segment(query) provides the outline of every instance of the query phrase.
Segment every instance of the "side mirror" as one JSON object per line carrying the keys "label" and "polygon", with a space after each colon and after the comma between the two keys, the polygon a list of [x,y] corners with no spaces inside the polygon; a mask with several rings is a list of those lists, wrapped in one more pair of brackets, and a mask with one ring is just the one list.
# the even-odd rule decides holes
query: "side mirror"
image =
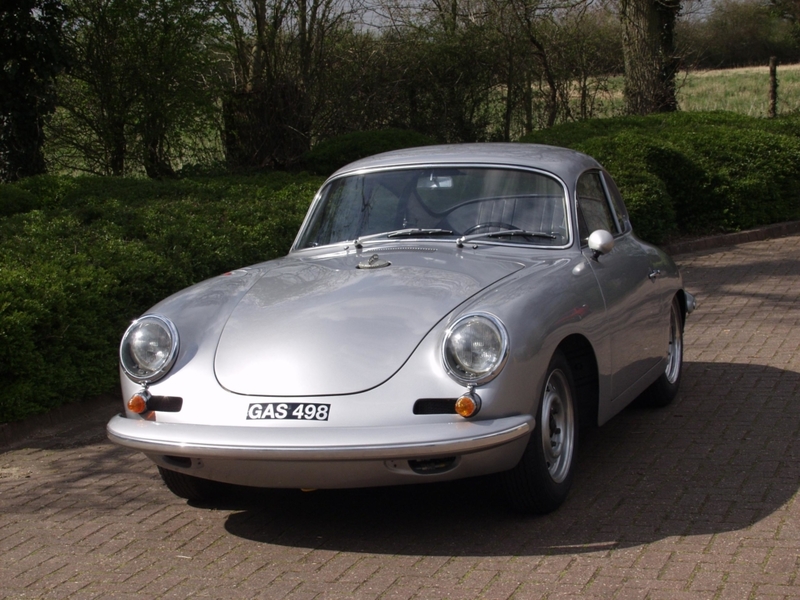
{"label": "side mirror", "polygon": [[614,248],[615,241],[612,235],[607,230],[598,229],[590,234],[588,241],[588,245],[593,253],[593,258],[596,260],[601,255],[608,254]]}

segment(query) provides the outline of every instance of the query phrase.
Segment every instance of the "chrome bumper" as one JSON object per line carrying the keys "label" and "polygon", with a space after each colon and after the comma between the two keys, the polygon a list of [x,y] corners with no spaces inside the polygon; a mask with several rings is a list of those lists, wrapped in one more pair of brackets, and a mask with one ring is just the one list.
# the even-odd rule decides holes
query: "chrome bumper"
{"label": "chrome bumper", "polygon": [[534,420],[529,414],[485,421],[466,421],[455,423],[435,423],[389,427],[237,427],[164,423],[128,418],[118,414],[107,424],[107,433],[110,440],[120,445],[147,453],[198,458],[214,458],[277,461],[321,461],[417,459],[475,453],[507,444],[529,434],[534,426]]}

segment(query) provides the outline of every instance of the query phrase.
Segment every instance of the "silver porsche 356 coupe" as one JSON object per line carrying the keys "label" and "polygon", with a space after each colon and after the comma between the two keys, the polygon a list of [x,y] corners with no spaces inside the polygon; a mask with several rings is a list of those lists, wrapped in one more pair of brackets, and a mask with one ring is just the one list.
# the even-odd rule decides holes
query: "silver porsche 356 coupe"
{"label": "silver porsche 356 coupe", "polygon": [[541,514],[557,508],[567,497],[575,468],[579,423],[603,424],[637,397],[662,406],[675,397],[681,380],[683,322],[695,304],[671,258],[635,237],[617,186],[601,165],[586,155],[560,148],[523,144],[469,144],[394,151],[361,160],[340,169],[321,187],[287,257],[226,273],[180,292],[157,304],[128,328],[119,347],[125,412],[108,422],[108,435],[114,442],[145,453],[156,464],[167,487],[178,496],[198,500],[211,497],[229,484],[278,488],[346,488],[418,483],[497,474],[513,507]]}

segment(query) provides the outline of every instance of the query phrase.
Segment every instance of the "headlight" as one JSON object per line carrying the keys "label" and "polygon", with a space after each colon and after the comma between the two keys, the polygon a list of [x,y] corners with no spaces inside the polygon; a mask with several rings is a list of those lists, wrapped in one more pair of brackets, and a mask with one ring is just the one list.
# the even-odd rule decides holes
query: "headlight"
{"label": "headlight", "polygon": [[164,376],[172,366],[177,355],[179,342],[177,330],[171,321],[163,317],[152,315],[147,315],[133,322],[123,336],[120,347],[120,360],[122,367],[129,377],[138,382],[153,382]]}
{"label": "headlight", "polygon": [[447,329],[443,347],[443,355],[445,366],[451,376],[462,384],[480,384],[488,382],[500,372],[506,360],[508,349],[508,338],[504,325],[492,315],[482,313],[468,315],[460,318]]}

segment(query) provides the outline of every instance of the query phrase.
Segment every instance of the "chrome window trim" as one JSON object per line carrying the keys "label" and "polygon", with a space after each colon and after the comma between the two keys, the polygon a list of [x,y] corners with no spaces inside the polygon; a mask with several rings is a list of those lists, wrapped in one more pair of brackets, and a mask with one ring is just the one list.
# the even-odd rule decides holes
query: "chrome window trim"
{"label": "chrome window trim", "polygon": [[[613,203],[603,170],[598,168],[590,168],[582,172],[577,178],[575,182],[574,197],[573,197],[575,208],[576,218],[577,220],[578,202],[578,181],[584,176],[590,173],[596,173],[599,177],[607,206],[611,215],[616,231],[614,232],[608,232],[616,239],[630,232],[632,229],[629,224],[627,229],[623,227],[618,218],[616,209]],[[584,243],[579,239],[581,249],[588,247],[588,243]],[[623,205],[627,213],[627,207]],[[587,232],[590,234],[593,232]]]}
{"label": "chrome window trim", "polygon": [[[567,223],[567,241],[561,245],[541,245],[533,243],[513,242],[504,242],[491,239],[472,240],[475,244],[551,250],[562,250],[573,247],[575,238],[573,216],[569,204],[570,199],[569,188],[561,178],[552,172],[532,167],[496,163],[424,162],[373,168],[359,169],[342,173],[325,181],[315,195],[290,249],[289,253],[318,249],[333,246],[351,245],[354,240],[344,240],[311,248],[299,248],[298,243],[304,236],[310,224],[311,218],[322,199],[324,191],[334,182],[340,179],[348,177],[376,173],[429,168],[459,168],[494,169],[516,171],[525,171],[547,177],[557,182],[562,187],[565,212]],[[437,239],[423,236],[419,238],[410,237],[402,240],[404,242],[424,240],[428,243],[455,243],[455,239]],[[379,237],[378,241],[386,242]]]}

